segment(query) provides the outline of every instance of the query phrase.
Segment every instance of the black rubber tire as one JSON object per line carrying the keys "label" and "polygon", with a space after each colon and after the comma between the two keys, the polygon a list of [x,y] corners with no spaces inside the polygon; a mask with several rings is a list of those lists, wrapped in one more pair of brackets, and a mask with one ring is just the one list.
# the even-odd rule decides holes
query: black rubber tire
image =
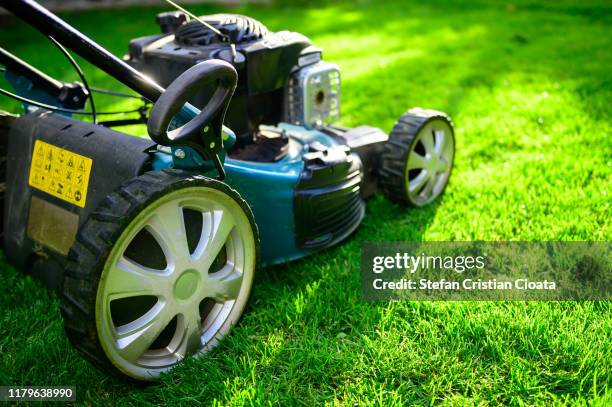
{"label": "black rubber tire", "polygon": [[144,383],[123,373],[108,360],[100,343],[96,323],[96,300],[99,281],[109,253],[125,228],[149,204],[168,193],[183,188],[197,186],[204,186],[222,191],[235,200],[245,212],[250,222],[254,234],[256,254],[255,265],[259,260],[259,241],[258,230],[251,209],[238,193],[222,182],[188,172],[176,170],[151,171],[128,181],[107,197],[83,224],[70,251],[61,290],[61,310],[66,334],[71,343],[83,357],[99,368],[114,376],[136,383]]}
{"label": "black rubber tire", "polygon": [[[381,165],[379,172],[380,185],[382,190],[388,198],[397,203],[407,206],[418,206],[408,198],[407,184],[404,176],[406,168],[408,155],[415,141],[420,130],[430,121],[436,119],[441,119],[447,122],[451,130],[453,139],[454,139],[454,130],[452,121],[445,113],[433,110],[418,108],[412,108],[404,114],[397,120],[383,149]],[[451,174],[452,172],[452,161],[451,163]]]}

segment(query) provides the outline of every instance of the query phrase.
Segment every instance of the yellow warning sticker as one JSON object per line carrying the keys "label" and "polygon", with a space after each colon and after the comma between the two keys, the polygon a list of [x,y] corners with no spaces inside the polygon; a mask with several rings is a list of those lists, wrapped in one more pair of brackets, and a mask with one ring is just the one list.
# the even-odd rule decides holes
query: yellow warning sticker
{"label": "yellow warning sticker", "polygon": [[29,185],[58,198],[83,208],[85,207],[88,186],[92,165],[92,159],[36,139],[29,176]]}

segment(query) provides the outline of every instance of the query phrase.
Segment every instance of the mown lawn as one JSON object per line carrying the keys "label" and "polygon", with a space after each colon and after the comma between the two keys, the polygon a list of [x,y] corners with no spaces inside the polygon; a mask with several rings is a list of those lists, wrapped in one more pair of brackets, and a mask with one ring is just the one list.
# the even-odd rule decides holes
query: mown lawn
{"label": "mown lawn", "polygon": [[[76,385],[81,404],[188,404],[197,402],[221,405],[270,404],[291,405],[358,404],[577,404],[610,405],[612,401],[612,309],[609,303],[434,303],[430,302],[368,303],[360,301],[360,242],[364,240],[607,240],[611,239],[612,109],[612,5],[606,1],[497,2],[440,0],[431,2],[393,1],[298,7],[247,6],[231,11],[252,15],[274,29],[290,29],[304,33],[325,49],[325,59],[339,63],[343,73],[343,125],[367,123],[389,130],[397,116],[413,105],[448,111],[455,123],[458,149],[452,181],[442,200],[426,209],[405,210],[379,196],[369,202],[366,221],[349,241],[303,261],[260,270],[246,315],[223,344],[205,358],[190,360],[163,378],[159,384],[142,390],[109,378],[80,358],[64,337],[57,296],[4,263],[0,271],[0,385]],[[124,55],[130,38],[155,32],[154,16],[161,8],[65,14],[65,18],[116,54]],[[39,35],[17,22],[0,26],[0,44],[49,73],[65,80],[78,79],[62,56]],[[116,86],[96,69],[85,67],[92,84],[108,87]],[[98,98],[98,104],[109,109],[127,106],[110,98]],[[193,11],[203,14],[227,10],[218,6],[193,6]],[[0,108],[16,107],[2,98]]]}

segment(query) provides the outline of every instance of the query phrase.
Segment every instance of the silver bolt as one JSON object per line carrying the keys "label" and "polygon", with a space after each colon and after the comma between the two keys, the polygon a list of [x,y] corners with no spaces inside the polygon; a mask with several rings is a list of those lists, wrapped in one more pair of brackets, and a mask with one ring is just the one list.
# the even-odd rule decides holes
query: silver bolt
{"label": "silver bolt", "polygon": [[215,143],[213,142],[211,142],[209,146],[211,149],[215,147]]}
{"label": "silver bolt", "polygon": [[209,131],[209,126],[205,126],[203,130],[205,134],[206,133]]}
{"label": "silver bolt", "polygon": [[184,159],[186,157],[186,153],[182,149],[178,149],[174,151],[174,156],[179,159]]}

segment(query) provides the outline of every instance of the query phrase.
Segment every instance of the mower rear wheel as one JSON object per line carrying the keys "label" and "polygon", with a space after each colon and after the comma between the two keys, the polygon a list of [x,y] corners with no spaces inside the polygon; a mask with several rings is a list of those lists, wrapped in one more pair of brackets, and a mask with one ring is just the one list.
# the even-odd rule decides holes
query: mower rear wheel
{"label": "mower rear wheel", "polygon": [[150,381],[179,363],[185,356],[203,354],[217,344],[238,320],[244,310],[251,288],[258,256],[258,236],[253,216],[248,206],[235,191],[219,181],[178,171],[149,172],[129,181],[108,197],[84,224],[71,251],[62,290],[62,312],[68,337],[74,346],[90,361],[108,371],[138,381]]}
{"label": "mower rear wheel", "polygon": [[447,185],[452,169],[455,150],[455,144],[453,126],[451,121],[446,114],[437,111],[415,108],[402,115],[396,123],[384,148],[382,156],[382,163],[380,171],[380,181],[382,189],[389,198],[400,203],[419,207],[429,204],[442,194]]}

